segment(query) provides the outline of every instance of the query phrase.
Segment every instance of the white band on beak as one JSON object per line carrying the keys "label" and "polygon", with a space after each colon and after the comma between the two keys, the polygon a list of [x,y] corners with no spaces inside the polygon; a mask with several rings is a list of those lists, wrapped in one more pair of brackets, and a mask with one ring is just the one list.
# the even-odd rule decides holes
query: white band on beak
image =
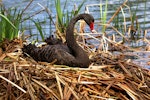
{"label": "white band on beak", "polygon": [[97,31],[96,30],[92,30],[92,33],[97,33]]}

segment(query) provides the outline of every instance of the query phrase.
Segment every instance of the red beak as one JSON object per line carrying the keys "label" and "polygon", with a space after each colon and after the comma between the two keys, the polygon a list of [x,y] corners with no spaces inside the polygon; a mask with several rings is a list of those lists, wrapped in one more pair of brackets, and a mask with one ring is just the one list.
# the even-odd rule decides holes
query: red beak
{"label": "red beak", "polygon": [[94,30],[94,22],[91,22],[90,27],[91,31]]}

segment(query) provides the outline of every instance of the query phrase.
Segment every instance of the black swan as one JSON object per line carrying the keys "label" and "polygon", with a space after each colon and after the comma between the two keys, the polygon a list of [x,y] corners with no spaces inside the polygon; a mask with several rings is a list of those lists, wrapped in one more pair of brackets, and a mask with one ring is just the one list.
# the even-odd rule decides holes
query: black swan
{"label": "black swan", "polygon": [[55,36],[51,35],[49,37],[45,39],[45,41],[48,45],[52,45],[61,44],[63,43],[61,39],[57,39],[53,37]]}
{"label": "black swan", "polygon": [[66,44],[64,44],[61,42],[54,39],[54,40],[51,41],[55,43],[53,43],[42,47],[36,47],[36,46],[32,44],[26,45],[24,45],[23,50],[23,52],[25,52],[31,56],[34,60],[39,61],[51,62],[55,60],[56,60],[55,64],[67,65],[71,67],[78,67],[87,68],[89,66],[90,62],[90,61],[87,54],[86,53],[77,43],[74,37],[74,26],[77,21],[81,19],[85,20],[85,21],[90,27],[91,31],[93,30],[94,26],[94,17],[89,14],[87,14],[83,13],[85,14],[80,14],[71,19],[71,20],[67,28],[66,33]]}

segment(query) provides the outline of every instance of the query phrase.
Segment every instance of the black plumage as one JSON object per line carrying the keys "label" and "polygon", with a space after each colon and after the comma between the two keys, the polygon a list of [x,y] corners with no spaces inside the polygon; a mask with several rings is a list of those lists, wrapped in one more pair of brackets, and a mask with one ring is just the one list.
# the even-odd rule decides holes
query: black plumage
{"label": "black plumage", "polygon": [[[86,53],[77,43],[75,39],[73,34],[74,32],[74,26],[77,21],[81,19],[85,20],[85,22],[89,25],[91,30],[93,30],[94,18],[89,14],[80,14],[71,19],[71,20],[67,28],[66,33],[66,44],[62,43],[62,41],[57,40],[52,37],[50,41],[48,41],[48,45],[41,47],[36,47],[36,46],[32,44],[27,45],[24,45],[23,50],[23,52],[25,52],[35,59],[37,61],[51,62],[55,60],[56,60],[55,64],[59,64],[66,65],[73,67],[81,67],[85,68],[89,66],[90,62],[90,61],[87,54]],[[51,42],[53,43],[50,43]]]}
{"label": "black plumage", "polygon": [[57,39],[53,37],[55,36],[51,35],[49,37],[45,39],[45,42],[50,45],[61,44],[63,43],[61,39]]}

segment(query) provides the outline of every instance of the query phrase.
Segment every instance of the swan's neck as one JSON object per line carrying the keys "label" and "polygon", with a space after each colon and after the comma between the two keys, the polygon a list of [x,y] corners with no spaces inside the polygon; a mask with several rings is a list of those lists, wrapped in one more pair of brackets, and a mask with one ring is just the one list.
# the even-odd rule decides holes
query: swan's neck
{"label": "swan's neck", "polygon": [[75,56],[77,56],[81,53],[80,52],[84,51],[83,50],[77,43],[74,37],[74,27],[77,21],[83,18],[78,17],[74,17],[76,18],[73,18],[70,22],[66,31],[66,41],[67,45],[74,54],[75,52]]}
{"label": "swan's neck", "polygon": [[66,31],[66,41],[68,46],[71,47],[76,44],[76,41],[74,37],[74,29],[75,23],[78,21],[74,20],[71,20],[69,25],[68,26],[68,27]]}

